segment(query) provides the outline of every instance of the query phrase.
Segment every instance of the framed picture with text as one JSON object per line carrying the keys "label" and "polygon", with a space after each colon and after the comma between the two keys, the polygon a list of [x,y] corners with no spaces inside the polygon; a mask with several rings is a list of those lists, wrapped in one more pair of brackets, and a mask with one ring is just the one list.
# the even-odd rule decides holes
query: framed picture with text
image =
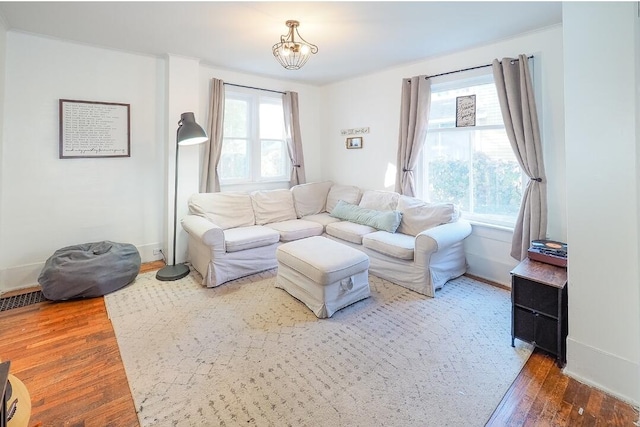
{"label": "framed picture with text", "polygon": [[82,158],[130,157],[130,104],[59,99],[59,159]]}

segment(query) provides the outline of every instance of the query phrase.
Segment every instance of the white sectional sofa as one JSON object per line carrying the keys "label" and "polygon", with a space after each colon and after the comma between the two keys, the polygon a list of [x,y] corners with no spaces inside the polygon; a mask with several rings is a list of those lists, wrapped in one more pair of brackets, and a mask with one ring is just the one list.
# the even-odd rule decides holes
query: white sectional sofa
{"label": "white sectional sofa", "polygon": [[363,251],[370,257],[369,273],[433,298],[435,291],[451,279],[461,275],[467,270],[462,241],[471,233],[471,225],[459,216],[457,208],[451,204],[429,204],[418,199],[387,191],[363,190],[354,186],[336,184],[327,181],[299,185],[287,190],[258,191],[251,193],[201,193],[192,195],[189,201],[189,214],[182,219],[182,225],[189,235],[189,261],[202,276],[204,286],[213,287],[241,277],[277,267],[276,248],[283,243],[313,236],[323,236]]}

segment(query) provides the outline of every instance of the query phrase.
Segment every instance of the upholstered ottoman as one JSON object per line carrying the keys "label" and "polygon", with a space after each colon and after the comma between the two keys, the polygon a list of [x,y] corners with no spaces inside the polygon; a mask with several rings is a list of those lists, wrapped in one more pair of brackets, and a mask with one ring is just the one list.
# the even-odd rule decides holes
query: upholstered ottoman
{"label": "upholstered ottoman", "polygon": [[283,289],[309,307],[319,319],[330,317],[338,310],[370,296],[368,277],[369,258],[365,253],[329,239],[320,236],[316,236],[283,244],[277,248],[276,255],[278,262],[278,270],[276,282],[276,287]]}

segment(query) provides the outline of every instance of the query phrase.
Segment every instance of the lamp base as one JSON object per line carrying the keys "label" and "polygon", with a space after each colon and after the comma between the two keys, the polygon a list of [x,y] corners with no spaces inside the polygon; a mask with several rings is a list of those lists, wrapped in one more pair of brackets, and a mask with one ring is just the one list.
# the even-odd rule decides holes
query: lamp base
{"label": "lamp base", "polygon": [[173,281],[178,280],[188,275],[190,271],[189,267],[184,264],[178,264],[172,266],[168,265],[159,270],[156,275],[156,279],[162,281]]}

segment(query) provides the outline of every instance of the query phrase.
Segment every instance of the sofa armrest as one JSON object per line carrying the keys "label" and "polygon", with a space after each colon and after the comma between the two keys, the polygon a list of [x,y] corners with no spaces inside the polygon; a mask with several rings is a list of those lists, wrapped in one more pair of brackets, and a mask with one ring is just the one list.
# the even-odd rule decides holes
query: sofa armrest
{"label": "sofa armrest", "polygon": [[189,235],[199,241],[208,246],[224,251],[225,242],[223,229],[205,218],[197,215],[190,215],[185,216],[181,221],[182,226]]}
{"label": "sofa armrest", "polygon": [[463,240],[471,234],[472,229],[470,223],[466,220],[460,219],[452,223],[443,224],[421,232],[416,237],[416,248],[421,247],[429,248],[430,252],[435,252],[441,249],[452,245]]}

